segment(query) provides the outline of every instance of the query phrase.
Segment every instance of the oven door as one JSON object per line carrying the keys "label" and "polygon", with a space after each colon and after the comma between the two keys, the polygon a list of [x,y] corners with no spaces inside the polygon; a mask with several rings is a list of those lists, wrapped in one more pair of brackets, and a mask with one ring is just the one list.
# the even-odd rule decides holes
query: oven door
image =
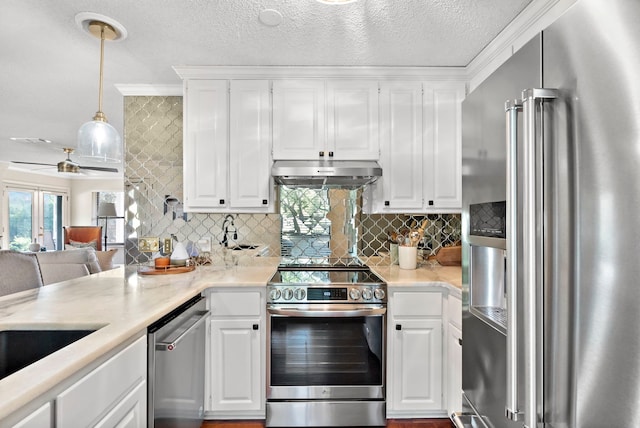
{"label": "oven door", "polygon": [[268,327],[267,400],[328,400],[337,399],[360,400],[368,399],[385,400],[385,327],[386,309],[385,305],[312,304],[287,307],[272,305],[267,307],[267,323]]}

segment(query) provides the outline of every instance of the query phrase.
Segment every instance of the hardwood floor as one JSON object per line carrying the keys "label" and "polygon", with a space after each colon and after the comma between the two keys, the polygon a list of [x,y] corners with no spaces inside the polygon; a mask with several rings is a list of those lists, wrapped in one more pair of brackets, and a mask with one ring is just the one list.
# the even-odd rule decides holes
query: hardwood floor
{"label": "hardwood floor", "polygon": [[[395,420],[388,420],[386,427],[389,428],[452,428],[453,425],[449,419],[397,419]],[[264,421],[205,421],[202,426],[202,428],[264,428]]]}

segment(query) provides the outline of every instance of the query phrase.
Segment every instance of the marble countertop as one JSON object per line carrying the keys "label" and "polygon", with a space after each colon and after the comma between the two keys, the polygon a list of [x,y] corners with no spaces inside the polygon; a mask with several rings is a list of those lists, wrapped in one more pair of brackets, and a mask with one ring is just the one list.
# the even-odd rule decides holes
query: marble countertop
{"label": "marble countertop", "polygon": [[[17,329],[74,329],[97,329],[97,331],[5,378],[0,381],[0,420],[37,398],[132,337],[138,337],[146,332],[148,326],[179,305],[207,288],[231,286],[263,286],[276,271],[280,258],[264,258],[249,266],[236,266],[228,268],[213,266],[202,266],[192,272],[170,275],[138,275],[134,267],[120,268],[97,274],[6,296],[0,297],[0,330]],[[460,269],[435,266],[424,266],[412,271],[404,271],[395,266],[376,265],[371,268],[391,286],[407,286],[418,283],[433,282],[454,290],[461,286]]]}

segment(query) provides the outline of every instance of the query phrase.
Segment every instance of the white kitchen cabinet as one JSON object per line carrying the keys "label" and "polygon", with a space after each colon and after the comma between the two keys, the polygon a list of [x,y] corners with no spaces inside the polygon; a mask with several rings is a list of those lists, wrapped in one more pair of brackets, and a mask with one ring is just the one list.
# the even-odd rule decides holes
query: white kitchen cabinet
{"label": "white kitchen cabinet", "polygon": [[461,152],[462,148],[461,127],[461,105],[465,95],[465,88],[463,83],[457,82],[450,82],[436,83],[424,83],[423,107],[424,121],[424,173],[426,210],[449,210],[460,211],[462,206],[462,186],[461,182],[462,174],[461,168],[462,164]]}
{"label": "white kitchen cabinet", "polygon": [[447,348],[447,413],[450,415],[455,412],[462,411],[462,335],[461,330],[454,325],[450,323],[448,327]]}
{"label": "white kitchen cabinet", "polygon": [[265,385],[266,373],[265,368],[266,350],[263,330],[265,325],[265,303],[263,290],[216,290],[209,292],[209,301],[211,313],[210,332],[210,345],[208,351],[206,377],[206,401],[205,416],[209,419],[227,419],[265,418]]}
{"label": "white kitchen cabinet", "polygon": [[185,211],[198,212],[271,212],[274,208],[273,188],[270,170],[271,166],[271,136],[269,80],[186,80],[185,85],[184,136],[183,150],[184,154],[184,171]]}
{"label": "white kitchen cabinet", "polygon": [[360,80],[324,80],[320,79],[294,80],[277,80],[273,82],[273,158],[277,160],[281,159],[298,160],[332,159],[339,160],[377,160],[379,156],[378,115],[378,81]]}
{"label": "white kitchen cabinet", "polygon": [[375,211],[384,212],[388,211],[403,212],[407,210],[420,210],[423,206],[424,191],[423,172],[423,152],[422,131],[423,127],[422,102],[422,84],[418,82],[383,82],[380,88],[380,138],[381,154],[380,163],[383,169],[383,175],[376,185],[375,203],[379,208]]}
{"label": "white kitchen cabinet", "polygon": [[461,210],[461,104],[464,97],[464,84],[460,82],[387,82],[381,84],[380,105],[381,164],[384,177],[365,192],[365,211],[372,213],[410,213],[455,212]]}
{"label": "white kitchen cabinet", "polygon": [[447,411],[449,415],[454,412],[462,410],[462,308],[461,298],[450,293],[447,297],[447,317],[448,321],[446,366],[447,380],[446,385]]}
{"label": "white kitchen cabinet", "polygon": [[183,157],[184,211],[205,211],[226,207],[228,199],[227,190],[229,123],[229,95],[228,80],[187,80],[184,85],[184,120]]}
{"label": "white kitchen cabinet", "polygon": [[56,399],[55,426],[60,428],[73,427],[99,426],[104,428],[111,427],[130,427],[142,428],[147,426],[146,406],[147,348],[145,335],[115,355],[58,395]]}
{"label": "white kitchen cabinet", "polygon": [[52,406],[50,402],[47,402],[39,408],[23,419],[17,423],[11,426],[13,428],[45,428],[52,427]]}
{"label": "white kitchen cabinet", "polygon": [[387,417],[392,418],[441,417],[446,415],[443,404],[443,349],[442,296],[440,292],[426,291],[392,291],[389,298],[388,359]]}
{"label": "white kitchen cabinet", "polygon": [[231,81],[230,118],[229,172],[230,208],[234,211],[263,207],[269,211],[273,210],[273,186],[271,182],[271,138],[269,82],[260,80],[247,81]]}

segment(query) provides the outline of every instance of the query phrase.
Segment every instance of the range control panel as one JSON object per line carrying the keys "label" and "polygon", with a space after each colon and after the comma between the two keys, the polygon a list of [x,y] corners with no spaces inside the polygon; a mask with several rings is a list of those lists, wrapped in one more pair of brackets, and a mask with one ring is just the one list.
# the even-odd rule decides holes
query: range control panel
{"label": "range control panel", "polygon": [[386,284],[364,285],[355,284],[343,285],[284,285],[267,285],[267,303],[386,303],[387,299]]}

